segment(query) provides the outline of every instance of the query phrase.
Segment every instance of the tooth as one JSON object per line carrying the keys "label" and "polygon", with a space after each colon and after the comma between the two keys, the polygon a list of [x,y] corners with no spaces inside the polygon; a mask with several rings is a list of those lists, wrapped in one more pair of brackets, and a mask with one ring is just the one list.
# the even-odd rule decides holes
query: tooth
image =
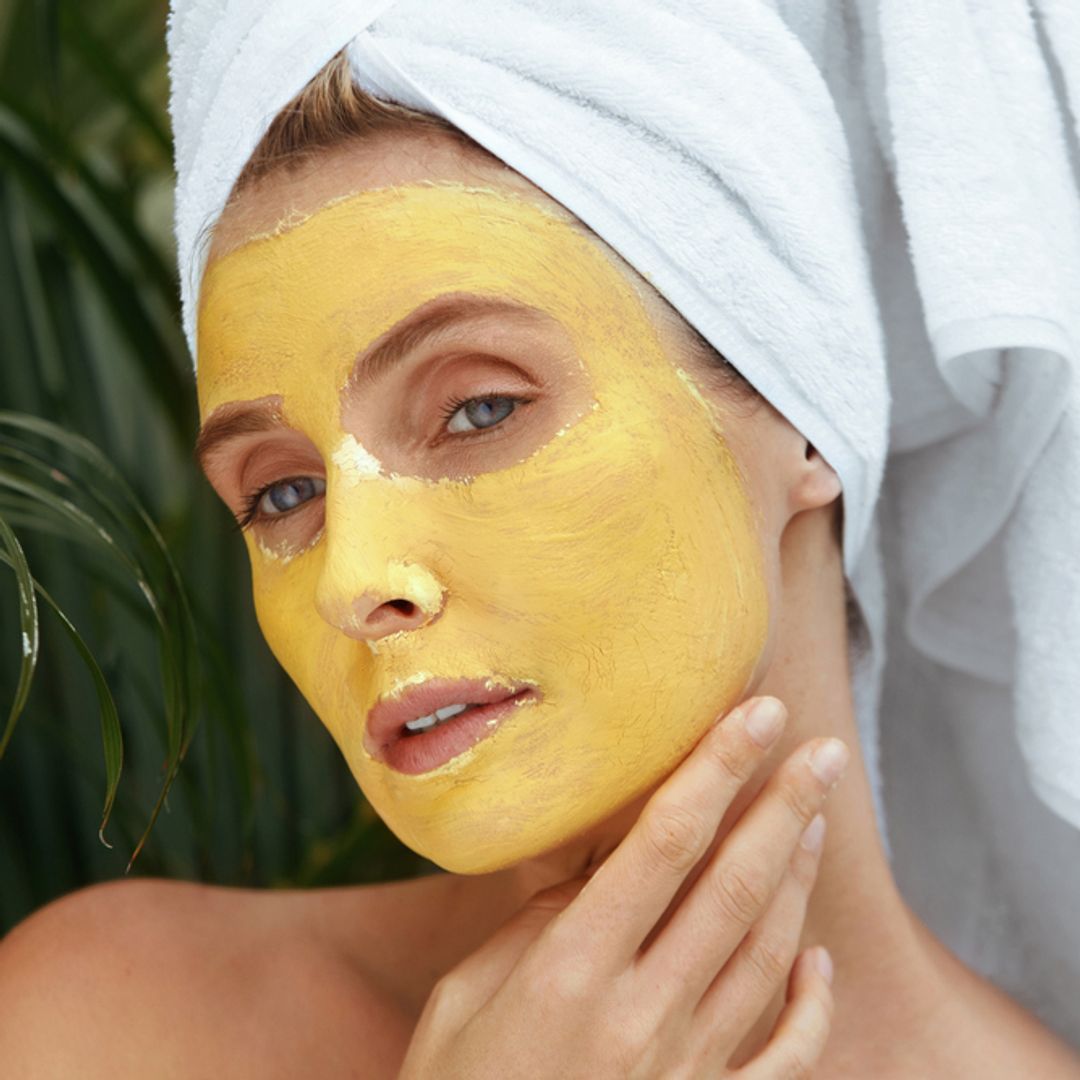
{"label": "tooth", "polygon": [[425,731],[463,712],[476,706],[468,704],[454,704],[437,710],[431,714],[406,722],[405,727],[410,731]]}
{"label": "tooth", "polygon": [[405,723],[405,726],[408,730],[413,731],[425,730],[435,725],[436,721],[436,714],[430,714]]}
{"label": "tooth", "polygon": [[439,721],[444,721],[464,711],[468,708],[468,704],[455,704],[435,710],[435,715]]}

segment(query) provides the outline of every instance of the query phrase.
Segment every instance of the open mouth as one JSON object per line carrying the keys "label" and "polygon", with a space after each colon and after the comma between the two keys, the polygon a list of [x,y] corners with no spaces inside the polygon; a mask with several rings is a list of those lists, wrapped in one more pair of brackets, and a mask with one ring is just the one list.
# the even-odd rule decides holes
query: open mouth
{"label": "open mouth", "polygon": [[438,709],[433,713],[415,720],[406,722],[401,733],[401,737],[410,737],[426,733],[451,721],[466,712],[478,710],[491,710],[508,701],[515,700],[526,694],[531,694],[532,690],[523,690],[517,694],[511,695],[501,701],[492,703],[460,703]]}
{"label": "open mouth", "polygon": [[434,711],[399,724],[374,755],[395,771],[411,775],[421,774],[445,764],[497,730],[506,717],[522,706],[540,700],[541,694],[533,687],[525,687],[513,693],[488,692],[485,696],[496,699],[482,702],[461,701],[442,706]]}

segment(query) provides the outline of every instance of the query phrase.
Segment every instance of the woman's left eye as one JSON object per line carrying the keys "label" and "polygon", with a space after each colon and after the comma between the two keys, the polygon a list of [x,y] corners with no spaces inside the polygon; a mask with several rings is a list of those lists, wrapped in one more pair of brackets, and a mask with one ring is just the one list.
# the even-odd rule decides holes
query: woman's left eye
{"label": "woman's left eye", "polygon": [[324,478],[316,477],[294,477],[275,482],[257,491],[247,499],[245,511],[240,520],[240,527],[244,528],[257,519],[269,519],[278,518],[326,492],[326,482]]}
{"label": "woman's left eye", "polygon": [[452,434],[470,434],[496,427],[516,411],[518,405],[527,404],[532,400],[511,395],[497,395],[494,394],[464,399],[456,399],[448,404],[443,413],[443,419],[448,422],[445,430]]}

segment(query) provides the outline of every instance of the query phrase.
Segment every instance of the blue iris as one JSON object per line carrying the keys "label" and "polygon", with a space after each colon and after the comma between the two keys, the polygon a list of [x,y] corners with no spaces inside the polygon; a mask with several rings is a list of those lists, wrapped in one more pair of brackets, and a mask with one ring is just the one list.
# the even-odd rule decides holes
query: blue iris
{"label": "blue iris", "polygon": [[299,477],[279,482],[268,488],[263,497],[262,511],[270,515],[287,512],[306,502],[325,491],[325,480],[307,477]]}
{"label": "blue iris", "polygon": [[[515,405],[514,399],[507,397],[492,397],[494,398],[474,399],[464,405],[466,417],[471,424],[482,429],[500,422],[513,412]],[[492,402],[501,402],[505,407],[501,410],[492,408]],[[501,411],[500,415],[491,415]]]}

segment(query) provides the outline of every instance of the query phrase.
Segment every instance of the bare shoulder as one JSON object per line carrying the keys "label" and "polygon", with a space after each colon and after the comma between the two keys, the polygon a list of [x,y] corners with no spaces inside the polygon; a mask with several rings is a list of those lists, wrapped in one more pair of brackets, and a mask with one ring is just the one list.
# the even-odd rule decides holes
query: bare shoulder
{"label": "bare shoulder", "polygon": [[[263,892],[152,880],[131,880],[90,887],[52,903],[12,930],[0,944],[0,1055],[6,1074],[26,1079],[158,1076],[363,1077],[393,1076],[409,1036],[409,1021],[362,966],[362,943],[346,949],[332,910],[323,911],[317,894]],[[362,923],[367,893],[353,888],[347,908]]]}

